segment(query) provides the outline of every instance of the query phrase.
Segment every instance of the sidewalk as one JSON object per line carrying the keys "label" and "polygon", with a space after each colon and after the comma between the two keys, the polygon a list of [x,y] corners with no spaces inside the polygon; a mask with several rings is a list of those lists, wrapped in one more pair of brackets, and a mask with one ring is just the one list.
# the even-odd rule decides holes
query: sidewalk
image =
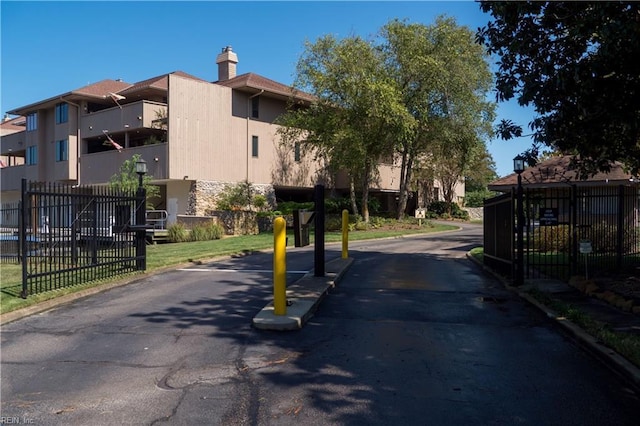
{"label": "sidewalk", "polygon": [[640,368],[613,350],[569,320],[538,301],[528,293],[534,288],[554,300],[574,307],[596,321],[607,326],[612,331],[628,333],[640,336],[640,316],[619,309],[605,302],[585,294],[564,282],[556,280],[527,280],[523,286],[515,287],[508,281],[486,268],[473,257],[467,253],[467,257],[488,272],[503,282],[506,288],[514,292],[544,312],[551,318],[581,345],[586,350],[599,359],[609,368],[619,375],[640,392]]}

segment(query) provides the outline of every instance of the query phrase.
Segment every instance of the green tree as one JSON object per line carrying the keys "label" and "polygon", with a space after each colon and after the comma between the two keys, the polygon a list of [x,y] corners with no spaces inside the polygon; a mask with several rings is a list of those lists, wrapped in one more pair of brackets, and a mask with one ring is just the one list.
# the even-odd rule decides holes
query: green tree
{"label": "green tree", "polygon": [[[140,160],[141,156],[138,154],[134,154],[129,160],[125,160],[119,169],[119,173],[115,174],[110,178],[109,185],[112,188],[125,193],[136,193],[139,183],[139,177],[136,171],[136,162]],[[143,175],[143,186],[146,190],[147,209],[153,209],[154,207],[153,201],[160,198],[160,188],[155,185],[151,185],[152,176],[147,174]]]}
{"label": "green tree", "polygon": [[[536,117],[529,125],[533,132],[534,144],[527,154],[534,159],[540,147],[544,145],[566,154],[579,154],[576,165],[584,177],[599,171],[608,171],[613,161],[621,161],[633,175],[640,174],[640,72],[637,59],[640,55],[640,3],[627,1],[586,1],[582,2],[528,1],[480,1],[480,9],[492,15],[493,20],[478,31],[477,39],[499,58],[496,84],[498,102],[516,98],[520,105],[535,107]],[[521,127],[505,119],[498,132],[506,139],[523,134]]]}
{"label": "green tree", "polygon": [[445,197],[452,198],[452,187],[465,172],[482,144],[481,139],[492,134],[491,124],[494,117],[494,104],[486,101],[487,95],[492,86],[492,78],[483,48],[475,42],[473,33],[469,28],[457,25],[454,19],[442,16],[437,18],[433,25],[411,24],[397,20],[390,21],[382,30],[387,73],[393,77],[401,93],[404,106],[413,119],[413,124],[407,137],[399,138],[396,147],[401,163],[400,197],[397,213],[398,219],[404,215],[410,190],[414,182],[414,170],[419,167],[426,167],[435,172],[435,177],[446,184]]}
{"label": "green tree", "polygon": [[369,220],[369,189],[377,179],[378,167],[382,159],[392,157],[395,142],[412,120],[404,108],[401,95],[395,83],[385,71],[381,52],[373,44],[358,37],[349,37],[339,41],[332,36],[323,36],[313,43],[307,42],[303,53],[297,65],[295,86],[315,96],[317,100],[308,108],[294,109],[280,118],[279,123],[284,125],[280,132],[282,142],[290,144],[302,141],[307,150],[312,150],[332,174],[339,170],[347,171],[351,180],[352,208],[358,213],[354,202],[356,191],[361,195],[361,213],[365,221]]}

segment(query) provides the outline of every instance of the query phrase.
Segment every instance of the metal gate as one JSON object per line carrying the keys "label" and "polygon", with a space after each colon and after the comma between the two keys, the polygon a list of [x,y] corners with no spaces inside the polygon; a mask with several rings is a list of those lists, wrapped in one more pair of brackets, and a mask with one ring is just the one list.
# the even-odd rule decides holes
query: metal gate
{"label": "metal gate", "polygon": [[[525,279],[552,278],[566,281],[575,274],[591,277],[603,274],[609,274],[640,266],[640,190],[637,185],[585,186],[566,184],[558,187],[546,188],[523,188],[523,273]],[[516,191],[484,201],[484,264],[515,279],[517,235],[516,231],[517,219],[516,208],[518,201]]]}
{"label": "metal gate", "polygon": [[145,192],[141,187],[135,195],[117,192],[106,187],[75,187],[58,184],[28,182],[23,179],[20,222],[18,231],[19,251],[22,262],[22,297],[32,294],[99,280],[146,269]]}

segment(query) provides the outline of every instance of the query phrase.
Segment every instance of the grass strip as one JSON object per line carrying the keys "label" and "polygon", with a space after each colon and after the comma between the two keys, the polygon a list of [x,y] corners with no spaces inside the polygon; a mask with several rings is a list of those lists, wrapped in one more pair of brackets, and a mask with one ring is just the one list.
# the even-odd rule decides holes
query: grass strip
{"label": "grass strip", "polygon": [[[147,246],[147,274],[164,269],[195,262],[209,260],[225,256],[249,254],[253,252],[273,249],[273,233],[261,233],[257,235],[248,235],[228,237],[216,240],[151,245]],[[34,305],[41,302],[91,288],[122,280],[123,276],[114,277],[91,281],[30,295],[25,300],[20,297],[22,286],[22,265],[3,263],[0,266],[0,314]],[[374,229],[349,232],[349,241],[399,237],[412,234],[420,234],[458,229],[453,225],[446,225],[427,222],[419,229]],[[338,232],[326,232],[325,237],[325,243],[339,242],[342,240],[342,234]],[[294,236],[292,231],[287,231],[288,247],[294,247]],[[126,275],[127,278],[146,275],[138,272]],[[310,236],[310,244],[314,244],[313,232]]]}

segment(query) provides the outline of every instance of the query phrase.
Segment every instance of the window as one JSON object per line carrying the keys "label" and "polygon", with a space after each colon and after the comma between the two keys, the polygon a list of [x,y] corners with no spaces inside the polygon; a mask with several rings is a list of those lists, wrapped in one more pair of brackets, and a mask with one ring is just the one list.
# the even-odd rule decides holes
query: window
{"label": "window", "polygon": [[258,143],[259,141],[258,136],[252,136],[252,156],[254,157],[258,157]]}
{"label": "window", "polygon": [[27,131],[32,131],[37,130],[37,113],[32,113],[28,115],[27,116]]}
{"label": "window", "polygon": [[56,159],[57,162],[63,161],[67,161],[68,159],[68,140],[60,140],[56,141],[56,147],[55,151]]}
{"label": "window", "polygon": [[60,103],[56,105],[55,110],[56,124],[66,123],[68,120],[68,104],[66,103]]}
{"label": "window", "polygon": [[37,145],[27,146],[26,157],[26,164],[29,165],[33,165],[37,164]]}
{"label": "window", "polygon": [[258,118],[259,116],[259,96],[255,96],[257,97],[252,98],[252,110],[251,117],[254,118]]}
{"label": "window", "polygon": [[296,162],[300,162],[301,158],[300,147],[300,143],[298,142],[297,141],[294,145],[294,159]]}

